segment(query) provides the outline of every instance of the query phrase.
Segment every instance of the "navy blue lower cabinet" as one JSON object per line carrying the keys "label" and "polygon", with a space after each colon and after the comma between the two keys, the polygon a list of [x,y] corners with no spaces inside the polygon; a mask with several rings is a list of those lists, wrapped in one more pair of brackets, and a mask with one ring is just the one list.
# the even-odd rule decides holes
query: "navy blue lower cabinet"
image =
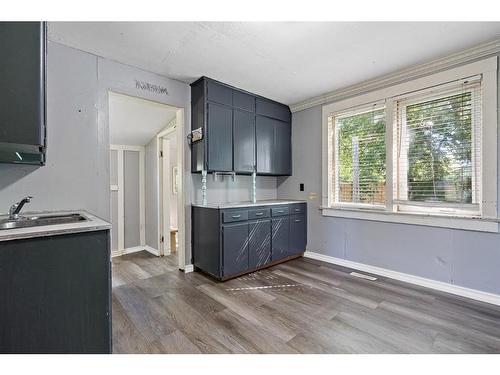
{"label": "navy blue lower cabinet", "polygon": [[248,270],[249,266],[248,226],[248,222],[243,222],[243,223],[223,225],[222,229],[223,245],[223,276],[225,277],[244,272]]}
{"label": "navy blue lower cabinet", "polygon": [[96,231],[20,239],[0,242],[0,353],[53,354],[63,353],[84,354],[112,353],[110,237],[109,230]]}
{"label": "navy blue lower cabinet", "polygon": [[291,254],[305,250],[307,239],[307,224],[305,215],[295,215],[290,217],[290,234],[289,251]]}
{"label": "navy blue lower cabinet", "polygon": [[265,265],[271,263],[271,222],[270,218],[265,220],[260,220],[249,223],[249,268],[257,268]]}
{"label": "navy blue lower cabinet", "polygon": [[285,258],[290,255],[289,248],[289,216],[285,216],[281,217],[272,219],[272,261],[279,260]]}
{"label": "navy blue lower cabinet", "polygon": [[192,239],[193,261],[195,268],[220,280],[225,280],[301,256],[306,249],[307,239],[307,208],[306,203],[293,203],[289,204],[269,205],[230,208],[205,207],[194,205],[192,209]]}

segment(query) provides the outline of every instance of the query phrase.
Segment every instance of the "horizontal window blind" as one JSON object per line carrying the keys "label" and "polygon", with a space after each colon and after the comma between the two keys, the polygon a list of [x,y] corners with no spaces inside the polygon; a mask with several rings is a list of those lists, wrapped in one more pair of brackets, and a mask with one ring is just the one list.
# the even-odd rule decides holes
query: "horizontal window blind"
{"label": "horizontal window blind", "polygon": [[475,212],[479,210],[481,178],[480,174],[481,144],[481,110],[482,102],[480,78],[447,85],[440,91],[438,87],[423,93],[413,93],[410,97],[397,99],[395,103],[396,107],[397,139],[395,150],[395,172],[397,179],[394,201],[401,211],[410,208],[415,211],[423,210],[422,207],[433,208],[438,211],[462,210]]}
{"label": "horizontal window blind", "polygon": [[371,106],[352,110],[348,112],[332,116],[330,123],[333,128],[331,133],[334,153],[332,160],[334,165],[331,188],[336,203],[379,205],[385,204],[386,156],[385,131],[385,108],[378,105]]}

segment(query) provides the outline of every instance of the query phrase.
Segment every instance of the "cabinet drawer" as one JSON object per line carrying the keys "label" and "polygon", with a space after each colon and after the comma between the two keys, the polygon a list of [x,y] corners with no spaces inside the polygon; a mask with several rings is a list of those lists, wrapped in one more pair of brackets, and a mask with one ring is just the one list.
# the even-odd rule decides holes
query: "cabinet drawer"
{"label": "cabinet drawer", "polygon": [[270,210],[269,208],[265,208],[263,209],[249,210],[248,213],[248,217],[249,219],[253,219],[268,218],[270,215]]}
{"label": "cabinet drawer", "polygon": [[211,101],[231,106],[232,104],[232,94],[233,90],[230,88],[212,81],[207,81],[207,99]]}
{"label": "cabinet drawer", "polygon": [[276,216],[284,216],[289,215],[289,207],[287,206],[277,206],[279,207],[274,207],[271,209],[271,213],[273,217]]}
{"label": "cabinet drawer", "polygon": [[242,221],[244,221],[248,220],[248,212],[249,211],[246,210],[242,211],[227,211],[223,212],[223,222],[226,223]]}
{"label": "cabinet drawer", "polygon": [[291,215],[300,214],[304,214],[306,210],[306,204],[304,203],[300,203],[296,204],[291,204],[290,207],[290,213]]}

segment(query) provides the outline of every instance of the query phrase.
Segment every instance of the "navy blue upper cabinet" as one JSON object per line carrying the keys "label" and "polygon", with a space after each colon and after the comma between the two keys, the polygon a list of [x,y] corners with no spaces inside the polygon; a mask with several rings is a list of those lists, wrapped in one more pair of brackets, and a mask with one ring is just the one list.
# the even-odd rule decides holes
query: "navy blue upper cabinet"
{"label": "navy blue upper cabinet", "polygon": [[206,86],[207,94],[207,100],[230,106],[234,103],[232,102],[233,90],[228,87],[211,80],[207,80]]}
{"label": "navy blue upper cabinet", "polygon": [[274,132],[274,120],[261,116],[256,116],[256,125],[257,159],[257,174],[272,174],[274,171],[273,161],[275,137]]}
{"label": "navy blue upper cabinet", "polygon": [[261,97],[230,86],[203,76],[191,85],[192,111],[192,130],[201,129],[203,136],[201,140],[196,141],[191,145],[192,159],[191,169],[193,173],[205,170],[209,172],[226,172],[230,171],[240,174],[250,174],[255,171],[262,175],[291,175],[291,113],[288,106]]}
{"label": "navy blue upper cabinet", "polygon": [[291,113],[289,107],[285,105],[278,103],[272,101],[267,99],[261,98],[256,98],[256,114],[276,119],[286,122],[291,122]]}
{"label": "navy blue upper cabinet", "polygon": [[233,153],[234,171],[237,173],[251,173],[255,171],[255,116],[253,113],[237,109],[233,109]]}
{"label": "navy blue upper cabinet", "polygon": [[46,131],[45,127],[46,95],[45,81],[46,61],[46,25],[42,22],[0,22],[0,46],[2,53],[0,60],[0,162],[43,165],[45,161]]}
{"label": "navy blue upper cabinet", "polygon": [[291,175],[292,170],[291,161],[291,124],[289,123],[263,116],[257,115],[256,120],[257,159],[257,173],[264,175]]}
{"label": "navy blue upper cabinet", "polygon": [[207,129],[207,136],[209,140],[208,147],[208,163],[214,171],[232,171],[232,109],[230,108],[213,103],[208,103],[208,122],[210,125]]}

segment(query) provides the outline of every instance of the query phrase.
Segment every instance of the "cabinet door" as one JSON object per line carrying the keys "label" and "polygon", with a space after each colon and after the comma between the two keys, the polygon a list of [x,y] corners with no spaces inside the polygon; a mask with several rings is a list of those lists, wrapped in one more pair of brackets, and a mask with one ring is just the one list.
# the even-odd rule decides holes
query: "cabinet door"
{"label": "cabinet door", "polygon": [[45,27],[43,22],[0,22],[0,45],[2,49],[2,56],[0,60],[0,142],[39,146],[44,146],[45,102]]}
{"label": "cabinet door", "polygon": [[273,120],[262,116],[256,116],[256,130],[257,152],[257,173],[262,174],[274,174],[273,165],[274,136],[275,136]]}
{"label": "cabinet door", "polygon": [[299,254],[304,252],[306,247],[307,229],[307,224],[305,215],[295,215],[290,217],[290,231],[289,254],[292,255]]}
{"label": "cabinet door", "polygon": [[276,120],[274,121],[275,133],[274,174],[283,175],[291,175],[291,125],[288,123]]}
{"label": "cabinet door", "polygon": [[249,223],[249,267],[250,269],[259,267],[267,264],[271,262],[271,220],[267,219]]}
{"label": "cabinet door", "polygon": [[255,169],[255,114],[248,112],[234,109],[233,114],[233,155],[234,171],[242,173],[252,173]]}
{"label": "cabinet door", "polygon": [[208,120],[207,125],[208,133],[208,160],[207,171],[232,171],[232,109],[227,107],[211,103],[208,103]]}
{"label": "cabinet door", "polygon": [[272,251],[272,262],[286,257],[289,255],[289,217],[287,216],[285,217],[281,217],[276,219],[272,219],[272,237],[271,241]]}
{"label": "cabinet door", "polygon": [[224,277],[230,276],[248,270],[249,261],[248,254],[248,222],[238,224],[224,225],[222,231],[223,229],[223,273]]}

